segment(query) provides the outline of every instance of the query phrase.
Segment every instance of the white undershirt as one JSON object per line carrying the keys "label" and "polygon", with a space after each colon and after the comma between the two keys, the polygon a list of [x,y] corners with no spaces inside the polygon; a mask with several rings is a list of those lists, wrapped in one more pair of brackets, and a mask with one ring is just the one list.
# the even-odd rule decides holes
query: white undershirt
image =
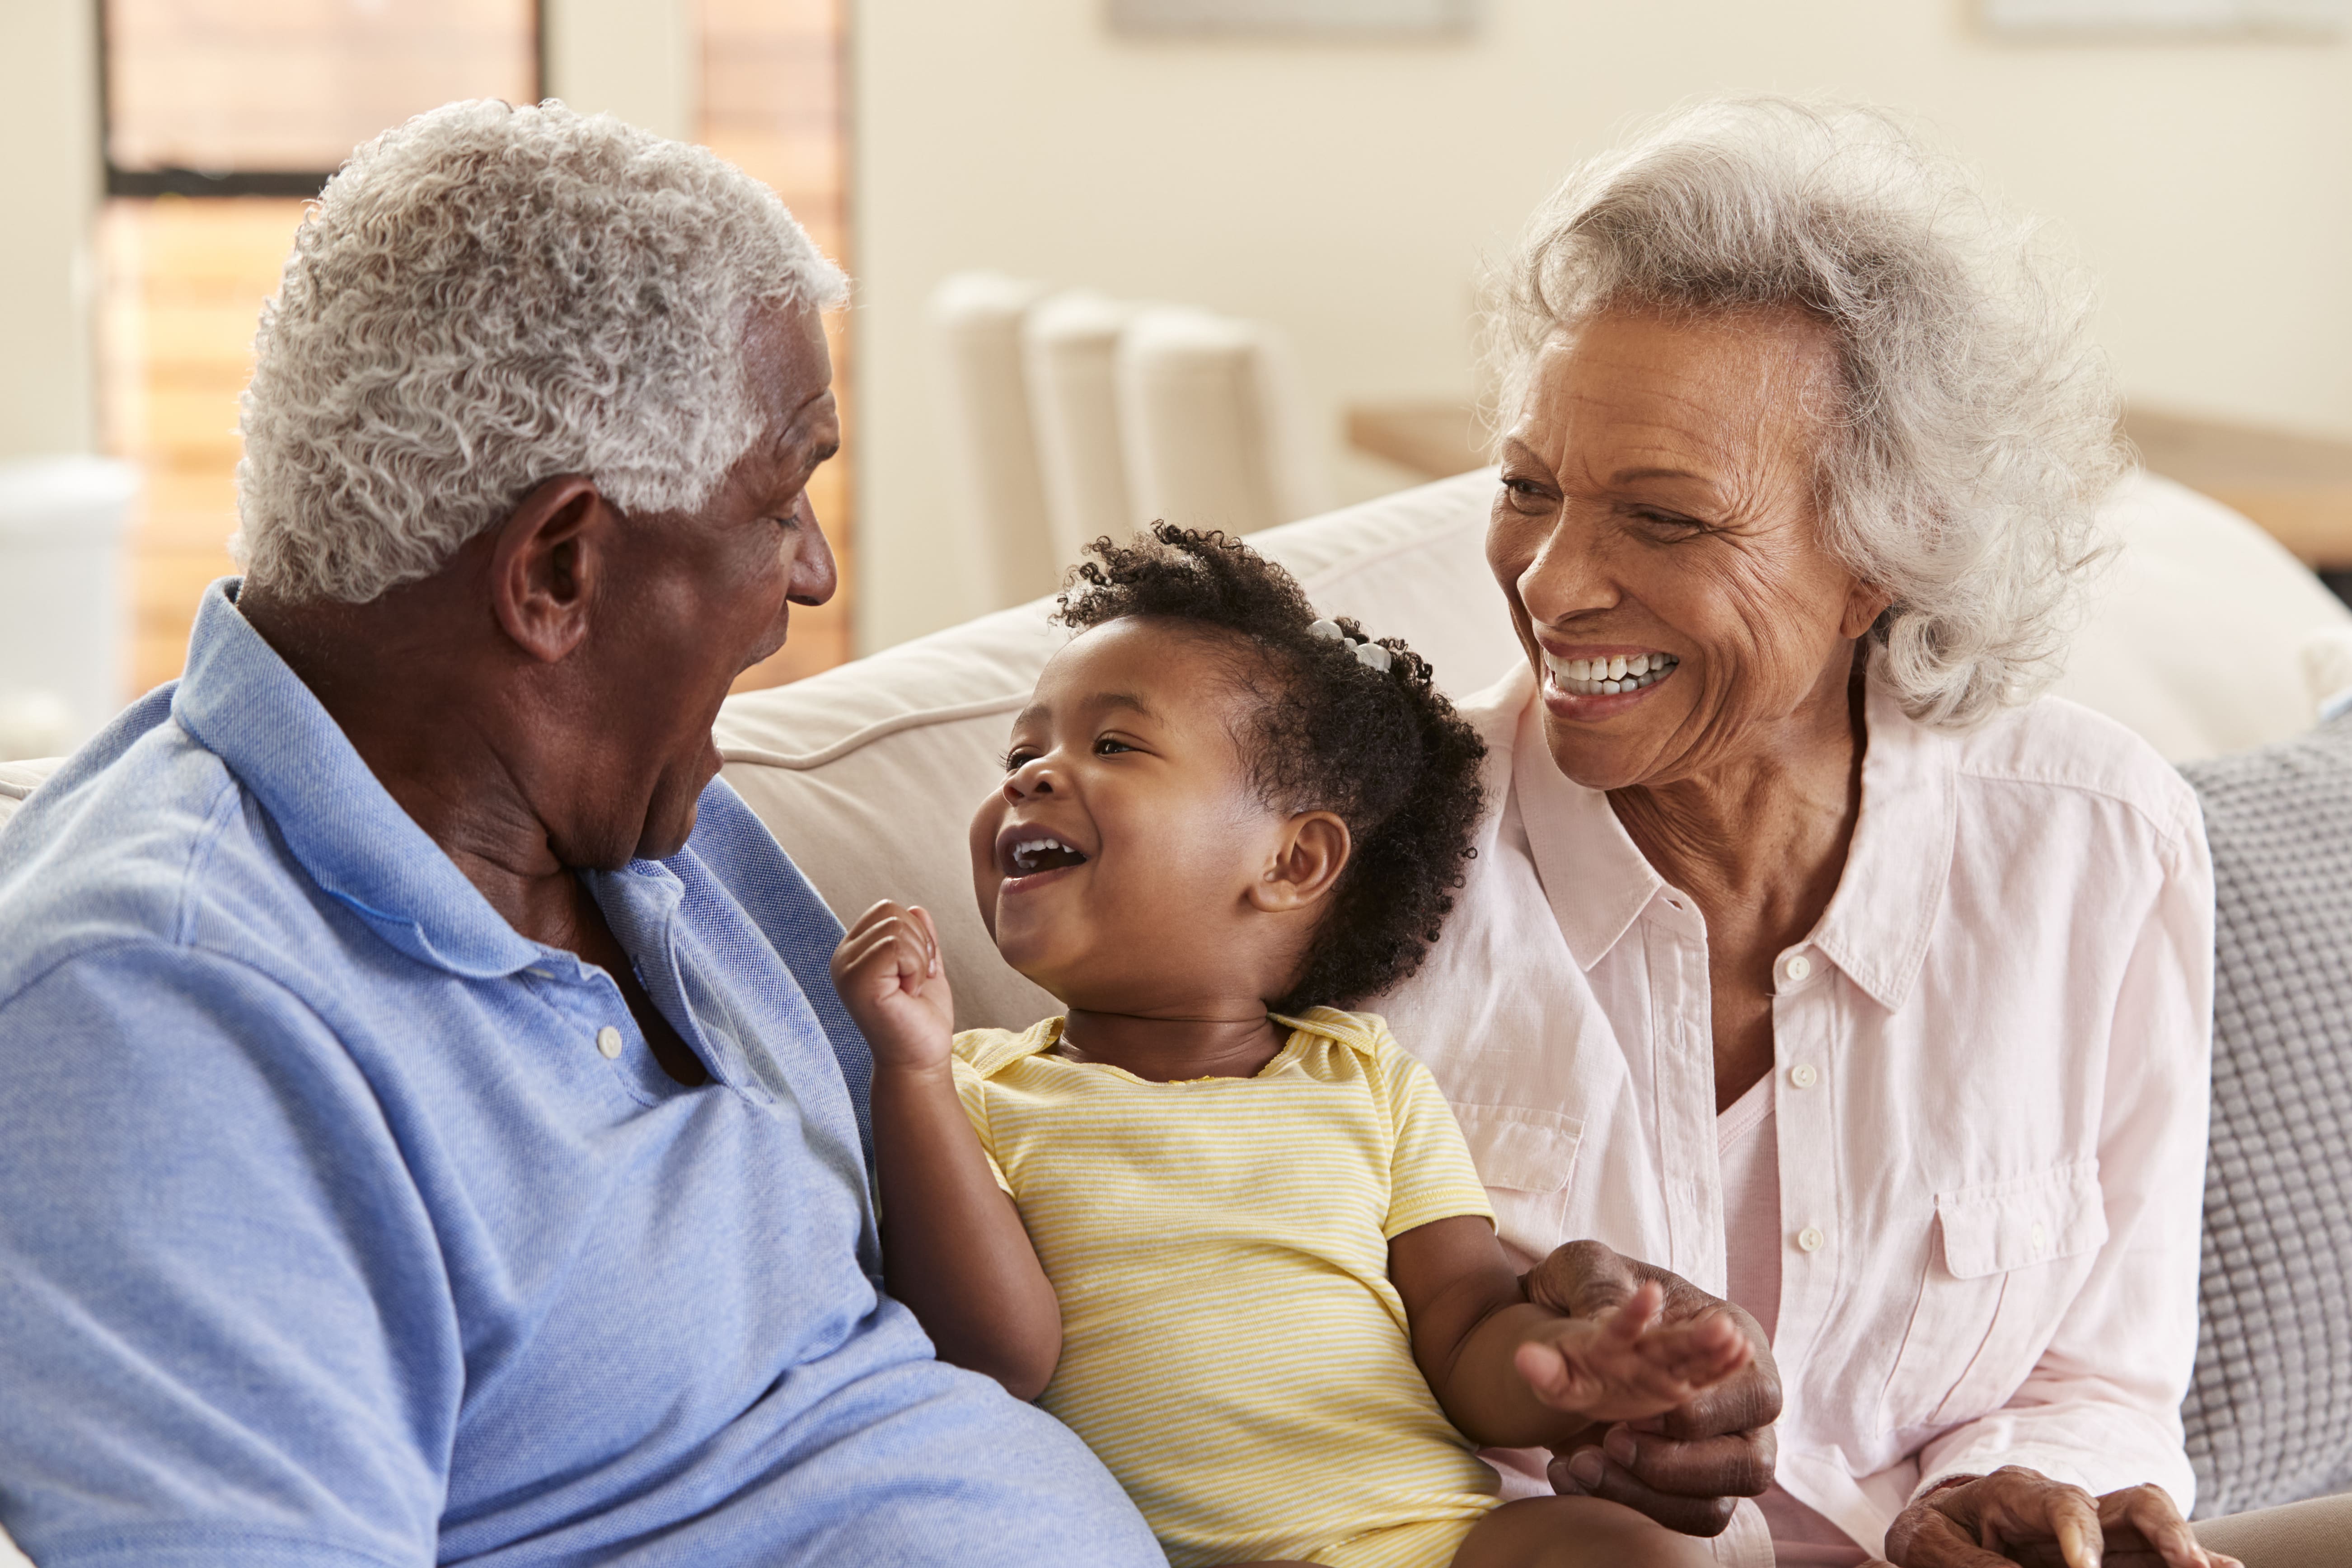
{"label": "white undershirt", "polygon": [[[1768,1073],[1718,1116],[1717,1133],[1723,1189],[1728,1299],[1753,1315],[1769,1340],[1776,1328],[1780,1292],[1781,1228],[1780,1185],[1772,1078]],[[1774,1542],[1776,1562],[1783,1568],[1850,1568],[1868,1561],[1868,1554],[1827,1519],[1787,1493],[1776,1483],[1758,1500]]]}

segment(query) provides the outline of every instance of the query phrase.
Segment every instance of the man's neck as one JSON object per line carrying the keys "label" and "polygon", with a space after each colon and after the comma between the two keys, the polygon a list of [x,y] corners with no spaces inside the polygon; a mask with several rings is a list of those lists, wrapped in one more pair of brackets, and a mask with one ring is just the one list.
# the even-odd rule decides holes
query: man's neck
{"label": "man's neck", "polygon": [[525,936],[551,946],[574,947],[583,890],[553,848],[547,825],[534,810],[509,756],[490,736],[514,730],[490,722],[478,708],[488,697],[481,682],[462,679],[462,631],[442,626],[428,605],[282,602],[248,587],[239,595],[238,609],[320,703],[381,785],[508,922]]}

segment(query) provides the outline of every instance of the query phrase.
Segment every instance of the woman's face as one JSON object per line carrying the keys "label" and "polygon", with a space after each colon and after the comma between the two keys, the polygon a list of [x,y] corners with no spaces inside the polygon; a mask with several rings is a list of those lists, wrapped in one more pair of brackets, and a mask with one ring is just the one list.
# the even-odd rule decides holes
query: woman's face
{"label": "woman's face", "polygon": [[1502,444],[1501,480],[1487,539],[1488,556],[1541,687],[1549,751],[1564,774],[1593,789],[1671,784],[1816,733],[1824,721],[1843,714],[1853,645],[1887,603],[1823,549],[1817,524],[1814,459],[1838,384],[1833,345],[1825,329],[1792,310],[1685,316],[1606,311],[1557,335],[1538,354],[1523,403]]}

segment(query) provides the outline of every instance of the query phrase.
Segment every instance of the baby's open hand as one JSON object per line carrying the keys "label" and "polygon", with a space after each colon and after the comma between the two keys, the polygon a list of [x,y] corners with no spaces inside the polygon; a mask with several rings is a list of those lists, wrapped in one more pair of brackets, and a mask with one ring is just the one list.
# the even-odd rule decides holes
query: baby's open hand
{"label": "baby's open hand", "polygon": [[1750,1344],[1727,1315],[1717,1311],[1678,1325],[1660,1326],[1655,1322],[1664,1297],[1661,1286],[1646,1281],[1616,1310],[1598,1319],[1559,1318],[1515,1351],[1515,1366],[1542,1404],[1599,1422],[1637,1420],[1677,1409],[1697,1394],[1739,1371],[1753,1357]]}
{"label": "baby's open hand", "polygon": [[919,1068],[944,1066],[951,1057],[953,1002],[940,960],[938,935],[927,910],[885,900],[869,909],[848,931],[833,957],[832,971],[835,989],[868,1042],[878,1067]]}

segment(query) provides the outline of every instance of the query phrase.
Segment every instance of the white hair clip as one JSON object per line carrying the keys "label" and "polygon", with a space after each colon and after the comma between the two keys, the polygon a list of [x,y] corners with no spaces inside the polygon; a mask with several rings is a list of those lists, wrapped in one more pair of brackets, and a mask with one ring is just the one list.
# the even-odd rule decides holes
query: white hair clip
{"label": "white hair clip", "polygon": [[1317,619],[1307,628],[1310,635],[1319,639],[1348,644],[1360,663],[1376,671],[1386,672],[1392,667],[1391,650],[1368,639],[1351,641],[1345,629],[1330,619]]}

